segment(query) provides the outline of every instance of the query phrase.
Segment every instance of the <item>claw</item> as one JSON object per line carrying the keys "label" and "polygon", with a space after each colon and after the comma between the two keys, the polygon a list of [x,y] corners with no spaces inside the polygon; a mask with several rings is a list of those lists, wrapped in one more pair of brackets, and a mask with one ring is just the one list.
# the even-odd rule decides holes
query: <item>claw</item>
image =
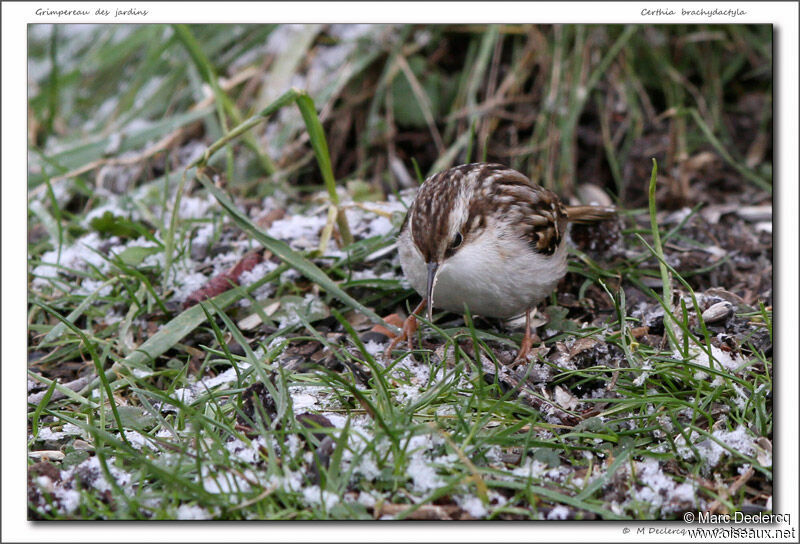
{"label": "claw", "polygon": [[518,353],[513,363],[515,365],[526,362],[533,345],[533,341],[530,327],[531,315],[531,311],[529,308],[526,312],[525,329],[525,333]]}
{"label": "claw", "polygon": [[406,319],[403,324],[401,334],[393,338],[386,350],[384,354],[385,360],[390,360],[392,352],[394,349],[401,341],[406,340],[409,352],[413,350],[413,337],[418,325],[416,317],[425,307],[426,303],[426,299],[423,298],[419,305],[414,310]]}

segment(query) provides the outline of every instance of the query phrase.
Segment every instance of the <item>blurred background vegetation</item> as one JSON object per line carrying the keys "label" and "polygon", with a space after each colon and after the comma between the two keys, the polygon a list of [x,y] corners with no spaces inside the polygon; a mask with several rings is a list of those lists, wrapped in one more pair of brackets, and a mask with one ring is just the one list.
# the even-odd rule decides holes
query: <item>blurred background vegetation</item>
{"label": "blurred background vegetation", "polygon": [[[652,156],[661,164],[660,205],[670,207],[723,199],[732,191],[771,192],[772,134],[772,30],[770,25],[644,26],[598,25],[188,25],[30,25],[29,30],[29,190],[66,173],[76,180],[78,198],[65,211],[79,211],[112,167],[127,166],[126,176],[112,176],[117,190],[174,172],[232,127],[260,110],[292,86],[307,90],[320,111],[337,180],[350,183],[351,190],[382,195],[416,183],[416,179],[453,164],[481,160],[505,163],[569,197],[577,184],[589,182],[608,190],[629,206],[643,206]],[[262,196],[277,188],[318,189],[320,180],[300,114],[287,108],[211,161],[230,176],[230,188],[243,196]]]}

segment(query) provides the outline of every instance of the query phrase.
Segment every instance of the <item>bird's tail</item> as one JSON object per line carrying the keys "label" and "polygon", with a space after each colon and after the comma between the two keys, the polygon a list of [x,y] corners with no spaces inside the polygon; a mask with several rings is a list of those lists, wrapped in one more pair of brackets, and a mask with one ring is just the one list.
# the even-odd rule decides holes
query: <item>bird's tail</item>
{"label": "bird's tail", "polygon": [[567,217],[570,222],[579,223],[592,223],[611,219],[615,217],[617,213],[616,208],[604,206],[583,205],[577,206],[566,206]]}

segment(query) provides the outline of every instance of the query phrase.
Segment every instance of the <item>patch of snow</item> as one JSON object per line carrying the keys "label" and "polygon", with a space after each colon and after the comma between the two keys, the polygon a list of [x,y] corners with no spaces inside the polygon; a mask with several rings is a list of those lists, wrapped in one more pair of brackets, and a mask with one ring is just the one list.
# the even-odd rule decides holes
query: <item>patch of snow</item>
{"label": "patch of snow", "polygon": [[310,505],[319,505],[324,504],[325,510],[329,510],[339,502],[338,496],[326,490],[321,490],[318,485],[314,485],[303,489],[303,494],[305,502]]}
{"label": "patch of snow", "polygon": [[547,464],[533,458],[527,457],[522,465],[512,470],[513,475],[524,478],[541,479],[545,479],[556,482],[563,482],[572,471],[566,466],[562,465],[550,468]]}
{"label": "patch of snow", "polygon": [[[185,388],[179,388],[175,390],[173,394],[173,398],[185,404],[191,404],[195,400],[197,396],[194,391],[192,386]],[[171,405],[163,409],[170,411],[177,411],[177,408],[171,406]]]}
{"label": "patch of snow", "polygon": [[292,401],[295,412],[303,412],[315,407],[318,405],[318,399],[315,397],[309,394],[301,392],[296,393],[292,394]]}
{"label": "patch of snow", "polygon": [[204,260],[203,264],[214,268],[209,275],[212,277],[219,275],[228,271],[242,259],[242,251],[234,249],[234,250],[208,257]]}
{"label": "patch of snow", "polygon": [[204,465],[201,470],[203,487],[207,492],[217,494],[235,494],[250,491],[251,487],[247,480],[256,481],[257,477],[252,471],[248,469],[243,472],[241,476],[232,472],[222,470],[212,473],[208,467]]}
{"label": "patch of snow", "polygon": [[374,507],[377,501],[375,497],[369,492],[361,491],[358,497],[357,502],[363,505],[368,508]]}
{"label": "patch of snow", "polygon": [[303,487],[304,477],[301,471],[288,471],[288,469],[283,477],[275,475],[270,476],[269,485],[291,492],[299,492]]}
{"label": "patch of snow", "polygon": [[[348,447],[343,453],[342,462],[344,466],[349,467],[360,453],[360,458],[354,469],[354,472],[361,475],[368,481],[374,481],[380,476],[381,472],[375,460],[375,456],[379,456],[386,452],[386,443],[379,443],[376,448],[374,435],[366,428],[364,424],[358,423],[357,420],[351,420],[351,424],[350,433],[348,437]],[[335,421],[335,414],[330,414],[326,416],[339,428],[343,428],[344,422]]]}
{"label": "patch of snow", "polygon": [[411,476],[414,490],[419,493],[427,493],[442,486],[443,482],[436,472],[434,468],[427,463],[422,456],[413,456],[409,464],[407,470],[408,475]]}
{"label": "patch of snow", "polygon": [[96,280],[92,278],[84,278],[79,288],[73,292],[75,295],[84,296],[88,296],[94,293],[95,291],[99,291],[98,294],[99,297],[105,297],[111,294],[112,290],[112,285],[103,285],[105,282],[101,280]]}
{"label": "patch of snow", "polygon": [[191,241],[191,245],[194,247],[204,247],[208,245],[215,233],[215,225],[211,223],[203,223],[195,232],[195,234]]}
{"label": "patch of snow", "polygon": [[451,405],[444,404],[437,407],[436,414],[439,416],[446,416],[455,415],[455,408]]}
{"label": "patch of snow", "polygon": [[733,388],[736,393],[736,397],[733,399],[735,404],[741,409],[744,409],[747,404],[749,400],[749,397],[742,388],[734,383],[730,383],[731,387]]}
{"label": "patch of snow", "polygon": [[133,375],[138,378],[144,378],[150,376],[154,373],[152,370],[148,369],[142,369],[133,367],[132,370]]}
{"label": "patch of snow", "polygon": [[313,249],[317,247],[319,243],[319,236],[327,221],[327,217],[312,215],[295,215],[277,220],[266,230],[268,235],[287,242],[294,249]]}
{"label": "patch of snow", "polygon": [[124,195],[119,195],[101,187],[95,191],[108,200],[89,211],[84,217],[81,222],[82,226],[91,229],[91,224],[94,219],[101,217],[108,211],[114,216],[136,221],[142,218],[138,210],[131,206],[130,200]]}
{"label": "patch of snow", "polygon": [[48,476],[44,475],[40,475],[35,478],[35,482],[39,485],[41,489],[49,493],[52,493],[54,487],[54,483],[52,479]]}
{"label": "patch of snow", "polygon": [[416,400],[421,396],[422,392],[419,387],[415,386],[405,385],[400,385],[397,389],[395,393],[395,398],[398,403],[403,404],[408,404],[412,403]]}
{"label": "patch of snow", "polygon": [[261,279],[276,269],[278,265],[272,261],[266,260],[268,261],[263,261],[256,265],[250,270],[242,273],[239,279],[239,284],[245,287]]}
{"label": "patch of snow", "polygon": [[146,447],[154,451],[158,451],[158,449],[152,442],[149,438],[135,430],[125,430],[124,433],[126,438],[131,444],[134,448],[141,451],[145,447]]}
{"label": "patch of snow", "polygon": [[643,461],[635,463],[636,478],[642,483],[641,487],[635,490],[634,495],[637,500],[648,503],[654,512],[670,513],[685,508],[687,504],[696,505],[697,501],[694,488],[688,483],[679,484],[663,472],[658,461],[654,459],[649,458]]}
{"label": "patch of snow", "polygon": [[[712,345],[711,348],[711,356],[713,359],[713,367],[719,369],[720,366],[729,371],[735,371],[745,362],[741,360],[736,361],[736,356],[731,352],[724,351]],[[691,345],[689,349],[690,356],[689,360],[698,365],[708,367],[712,367],[711,359],[709,358],[709,354],[706,350],[695,345]],[[702,371],[697,371],[694,376],[698,380],[707,377],[706,373]],[[683,360],[683,356],[677,351],[673,353],[673,357],[677,359]]]}
{"label": "patch of snow", "polygon": [[456,503],[471,516],[474,518],[484,518],[488,513],[487,509],[479,498],[471,495],[463,496],[456,495],[454,498]]}
{"label": "patch of snow", "polygon": [[289,268],[289,269],[282,273],[279,278],[279,284],[293,283],[297,279],[301,278],[301,274],[297,270],[293,268]]}
{"label": "patch of snow", "polygon": [[[754,436],[743,426],[739,425],[734,431],[728,431],[719,429],[712,432],[712,436],[734,450],[748,456],[756,455],[757,449]],[[706,468],[714,468],[725,455],[729,455],[728,450],[714,440],[701,435],[695,431],[690,438],[698,452],[706,462]],[[690,459],[693,455],[692,449],[687,445],[682,434],[675,442],[679,452],[684,459]]]}
{"label": "patch of snow", "polygon": [[[431,367],[415,360],[413,356],[407,355],[397,363],[394,370],[394,374],[401,379],[405,379],[402,370],[409,371],[411,384],[419,386],[426,385],[429,379]],[[442,368],[438,368],[434,375],[431,378],[435,384],[444,379],[444,372]]]}
{"label": "patch of snow", "polygon": [[[176,389],[173,394],[173,398],[180,401],[185,404],[192,404],[197,398],[208,390],[220,385],[234,382],[238,380],[237,370],[232,367],[222,373],[214,377],[208,377],[189,385],[188,387]],[[239,371],[245,370],[250,367],[250,363],[244,362],[238,362]],[[162,411],[177,411],[177,408],[171,405],[166,405],[162,407]]]}
{"label": "patch of snow", "polygon": [[541,478],[547,469],[547,465],[541,461],[527,457],[524,464],[512,470],[512,474],[519,477],[536,479],[537,478]]}
{"label": "patch of snow", "polygon": [[[87,459],[78,465],[61,471],[62,481],[66,481],[76,476],[82,479],[85,484],[89,484],[100,492],[110,491],[111,487],[100,465],[100,461],[95,455]],[[114,457],[110,457],[106,459],[106,464],[112,477],[113,477],[118,486],[124,489],[131,485],[132,478],[131,474],[116,467]]]}
{"label": "patch of snow", "polygon": [[317,297],[308,292],[301,303],[282,303],[282,309],[287,313],[279,319],[278,329],[293,327],[303,324],[298,314],[300,309],[305,314],[324,314],[327,310],[323,302]]}
{"label": "patch of snow", "polygon": [[124,316],[123,316],[112,311],[112,312],[106,314],[100,318],[101,322],[108,326],[121,322],[123,320]]}
{"label": "patch of snow", "polygon": [[254,464],[260,459],[259,448],[262,447],[266,447],[266,442],[263,437],[259,436],[252,441],[252,444],[248,444],[241,440],[236,438],[227,442],[225,446],[230,453],[232,457],[245,463]]}
{"label": "patch of snow", "polygon": [[379,216],[369,224],[368,231],[366,237],[383,236],[391,232],[394,227],[389,219],[383,216]]}
{"label": "patch of snow", "polygon": [[407,451],[410,455],[410,458],[406,473],[411,477],[413,490],[419,493],[425,494],[444,485],[443,481],[438,475],[431,462],[425,458],[425,453],[437,445],[432,436],[428,435],[418,435],[411,438],[408,445]]}
{"label": "patch of snow", "polygon": [[67,423],[63,426],[61,431],[54,431],[49,427],[40,427],[37,438],[38,440],[47,441],[61,441],[65,436],[82,435],[83,431],[80,427],[70,423]]}
{"label": "patch of snow", "polygon": [[[204,390],[206,387],[210,389],[221,384],[225,384],[237,381],[238,377],[237,369],[232,367],[215,377],[210,378],[206,378],[195,384],[201,386],[200,390]],[[251,364],[244,362],[240,362],[238,370],[240,372],[249,368]]]}
{"label": "patch of snow", "polygon": [[204,196],[199,196],[183,195],[179,205],[179,216],[183,219],[201,219],[207,217],[210,209],[217,204],[213,195],[209,194]]}
{"label": "patch of snow", "polygon": [[57,249],[44,253],[41,258],[42,264],[36,267],[33,271],[34,278],[33,283],[34,287],[42,287],[50,285],[46,278],[55,278],[63,272],[54,265],[58,265],[79,271],[86,271],[91,266],[97,267],[101,272],[106,270],[108,266],[103,256],[95,251],[104,243],[97,232],[91,232],[76,241],[72,246],[62,248],[60,260]]}
{"label": "patch of snow", "polygon": [[270,352],[278,348],[285,349],[287,343],[287,338],[283,336],[277,336],[271,340],[267,348],[267,351]]}
{"label": "patch of snow", "polygon": [[174,291],[172,299],[176,301],[183,302],[189,295],[202,287],[208,282],[210,278],[198,272],[187,274],[176,274],[172,282],[172,287]]}
{"label": "patch of snow", "polygon": [[[286,437],[286,445],[288,450],[291,457],[295,457],[301,448],[302,444],[300,437],[296,434],[291,434]],[[312,461],[313,459],[313,453],[312,455]]]}
{"label": "patch of snow", "polygon": [[367,481],[374,481],[381,475],[381,471],[374,459],[371,452],[368,452],[362,456],[359,465],[356,467],[355,472],[362,475]]}
{"label": "patch of snow", "polygon": [[563,505],[557,505],[548,513],[547,518],[549,520],[565,520],[569,518],[570,510]]}
{"label": "patch of snow", "polygon": [[181,504],[176,511],[176,519],[181,520],[207,520],[212,519],[213,516],[204,508],[197,505],[191,505]]}
{"label": "patch of snow", "polygon": [[60,510],[62,513],[69,514],[77,510],[81,502],[81,493],[74,489],[68,489],[61,486],[56,486],[52,491],[54,497],[59,503],[61,507]]}

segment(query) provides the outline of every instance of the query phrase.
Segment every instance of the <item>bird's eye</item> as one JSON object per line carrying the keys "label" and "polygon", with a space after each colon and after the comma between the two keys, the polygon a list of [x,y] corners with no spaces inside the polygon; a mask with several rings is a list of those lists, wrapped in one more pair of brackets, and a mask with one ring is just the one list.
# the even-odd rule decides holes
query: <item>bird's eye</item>
{"label": "bird's eye", "polygon": [[460,232],[457,232],[452,241],[450,247],[452,249],[458,248],[461,244],[463,240],[463,238]]}

